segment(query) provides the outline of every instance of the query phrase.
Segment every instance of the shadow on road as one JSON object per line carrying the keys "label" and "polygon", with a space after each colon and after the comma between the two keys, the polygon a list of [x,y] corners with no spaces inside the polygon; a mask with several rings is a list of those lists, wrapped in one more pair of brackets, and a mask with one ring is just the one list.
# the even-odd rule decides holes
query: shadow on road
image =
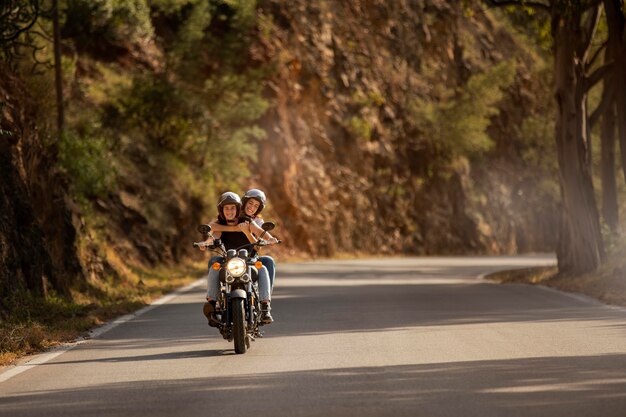
{"label": "shadow on road", "polygon": [[[626,354],[599,356],[556,357],[395,366],[328,369],[215,378],[211,376],[199,379],[137,381],[94,386],[77,390],[29,392],[0,397],[0,416],[18,417],[39,415],[56,416],[115,416],[216,415],[229,416],[253,413],[257,416],[303,416],[336,415],[382,416],[392,409],[394,416],[435,416],[448,415],[471,416],[584,416],[623,417],[626,411]],[[143,397],[141,402],[132,401],[137,396]]]}
{"label": "shadow on road", "polygon": [[[610,319],[618,318],[615,331],[626,330],[624,312],[601,308],[596,305],[551,291],[547,291],[521,284],[500,285],[476,280],[445,279],[451,275],[450,268],[427,271],[410,266],[383,267],[379,266],[362,266],[360,270],[353,266],[337,263],[341,268],[328,264],[320,265],[321,271],[301,271],[291,265],[280,273],[274,292],[273,311],[276,322],[264,329],[268,337],[370,331],[386,331],[391,329],[487,323],[543,322]],[[208,327],[201,312],[205,288],[195,288],[183,297],[156,309],[125,324],[126,329],[131,328],[132,340],[124,341],[117,340],[109,346],[103,345],[103,349],[144,348],[147,340],[153,348],[186,342],[196,343],[211,337],[221,338],[217,330]],[[115,339],[117,333],[116,328],[105,335],[104,339]],[[376,285],[359,285],[359,282],[376,281]],[[477,265],[476,275],[485,270],[485,266]],[[442,278],[434,281],[437,273]]]}
{"label": "shadow on road", "polygon": [[316,334],[361,331],[384,331],[388,329],[489,323],[544,322],[590,320],[617,318],[624,324],[614,326],[618,329],[626,330],[626,324],[623,313],[600,308],[596,305],[575,300],[566,296],[523,285],[498,285],[480,283],[474,284],[362,286],[356,292],[352,286],[323,288],[315,287],[282,288],[276,292],[276,298],[273,303],[276,322],[268,331],[271,335]]}

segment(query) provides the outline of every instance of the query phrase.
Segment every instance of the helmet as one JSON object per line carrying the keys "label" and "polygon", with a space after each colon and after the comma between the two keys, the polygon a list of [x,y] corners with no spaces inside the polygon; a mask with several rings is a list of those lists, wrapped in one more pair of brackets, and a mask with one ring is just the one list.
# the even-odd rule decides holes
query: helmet
{"label": "helmet", "polygon": [[245,207],[246,203],[251,199],[257,200],[260,204],[255,214],[255,216],[261,213],[265,206],[266,202],[266,197],[264,192],[258,189],[249,189],[244,195],[242,199],[242,207],[246,208]]}
{"label": "helmet", "polygon": [[239,216],[241,209],[242,205],[242,201],[236,193],[232,192],[226,192],[221,195],[217,205],[218,213],[218,218],[225,221],[225,218],[223,213],[223,209],[224,205],[229,204],[235,204],[237,208],[237,217]]}

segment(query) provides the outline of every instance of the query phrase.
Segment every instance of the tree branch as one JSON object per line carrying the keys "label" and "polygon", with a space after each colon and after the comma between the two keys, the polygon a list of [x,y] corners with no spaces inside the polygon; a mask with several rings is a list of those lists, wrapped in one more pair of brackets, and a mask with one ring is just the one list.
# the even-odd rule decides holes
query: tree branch
{"label": "tree branch", "polygon": [[598,68],[590,75],[585,77],[584,82],[585,91],[588,91],[600,81],[604,79],[610,72],[613,68],[614,64],[614,60],[603,65]]}
{"label": "tree branch", "polygon": [[[28,31],[37,21],[39,17],[40,8],[39,7],[39,1],[34,0],[30,2],[33,15],[29,15],[27,12],[23,12],[25,7],[21,6],[17,6],[17,9],[10,9],[8,4],[3,6],[9,9],[7,13],[3,14],[1,22],[5,25],[11,25],[11,27],[15,32],[6,35],[2,33],[3,36],[0,40],[0,42],[5,43],[11,42],[15,40],[23,33]],[[18,23],[25,23],[26,27],[19,28]],[[10,16],[15,16],[14,21],[12,23]],[[6,32],[6,26],[5,27],[1,32]]]}
{"label": "tree branch", "polygon": [[596,108],[592,113],[589,118],[589,124],[591,129],[595,126],[601,115],[605,113],[608,108],[614,101],[614,89],[609,87],[605,86],[602,96],[601,101]]}
{"label": "tree branch", "polygon": [[594,53],[592,57],[584,64],[586,64],[586,68],[584,69],[588,70],[592,67],[597,58],[599,57],[601,52],[605,50],[608,44],[608,40],[607,38],[598,48]]}
{"label": "tree branch", "polygon": [[592,2],[589,7],[593,8],[592,9],[587,16],[587,19],[582,23],[581,27],[582,31],[581,42],[577,51],[583,62],[586,62],[595,32],[598,26],[600,19],[600,2],[598,0]]}

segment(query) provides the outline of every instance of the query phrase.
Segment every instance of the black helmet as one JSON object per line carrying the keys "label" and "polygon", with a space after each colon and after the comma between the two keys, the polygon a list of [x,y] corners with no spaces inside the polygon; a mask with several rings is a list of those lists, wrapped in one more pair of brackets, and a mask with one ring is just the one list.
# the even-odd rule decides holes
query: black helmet
{"label": "black helmet", "polygon": [[235,204],[237,208],[237,217],[239,216],[241,209],[242,205],[242,201],[236,193],[232,192],[226,192],[221,195],[217,205],[218,213],[218,218],[224,221],[226,220],[223,213],[223,209],[224,205],[229,204]]}
{"label": "black helmet", "polygon": [[255,216],[261,213],[265,206],[266,202],[266,197],[264,192],[258,189],[249,189],[244,195],[242,199],[242,207],[246,208],[245,207],[246,203],[251,199],[257,200],[260,204],[255,214]]}

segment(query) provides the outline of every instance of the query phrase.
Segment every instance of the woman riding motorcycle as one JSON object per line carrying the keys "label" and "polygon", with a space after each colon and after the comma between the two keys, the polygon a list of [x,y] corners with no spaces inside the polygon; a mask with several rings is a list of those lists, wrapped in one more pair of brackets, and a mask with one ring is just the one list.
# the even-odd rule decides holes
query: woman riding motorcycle
{"label": "woman riding motorcycle", "polygon": [[[257,242],[257,238],[252,234],[250,225],[240,220],[239,216],[242,205],[241,199],[235,192],[224,192],[217,203],[218,215],[217,220],[211,223],[212,229],[215,225],[213,236],[215,239],[220,238],[226,250],[235,249],[249,243]],[[209,260],[208,269],[207,301],[204,305],[203,311],[211,325],[216,309],[216,301],[220,292],[219,271],[210,267],[216,262],[222,263],[224,259],[220,256],[214,256]],[[258,272],[259,295],[261,302],[261,320],[265,325],[274,322],[270,312],[271,288],[267,268],[263,265]],[[226,231],[219,226],[233,226]],[[201,245],[199,250],[206,250]],[[206,241],[210,242],[211,238]]]}
{"label": "woman riding motorcycle", "polygon": [[[240,215],[244,223],[249,221],[250,225],[250,231],[256,236],[260,236],[264,231],[260,228],[264,222],[260,215],[265,207],[267,199],[265,194],[262,190],[256,189],[251,189],[246,192],[241,200],[242,204],[242,211]],[[268,270],[271,291],[273,292],[273,288],[275,279],[275,260],[270,256],[263,255],[258,258]],[[213,231],[238,231],[237,226],[220,225],[214,222],[211,225]],[[270,245],[278,242],[278,240],[265,231],[264,238]]]}
{"label": "woman riding motorcycle", "polygon": [[[260,215],[265,207],[267,199],[265,194],[262,190],[256,189],[249,189],[244,195],[242,199],[243,215],[248,217],[260,228],[264,222]],[[268,270],[270,282],[270,286],[273,292],[275,276],[275,260],[270,256],[263,255],[258,258]],[[267,233],[265,234],[266,240],[270,243],[275,243],[277,240]],[[258,236],[254,231],[253,233]]]}

